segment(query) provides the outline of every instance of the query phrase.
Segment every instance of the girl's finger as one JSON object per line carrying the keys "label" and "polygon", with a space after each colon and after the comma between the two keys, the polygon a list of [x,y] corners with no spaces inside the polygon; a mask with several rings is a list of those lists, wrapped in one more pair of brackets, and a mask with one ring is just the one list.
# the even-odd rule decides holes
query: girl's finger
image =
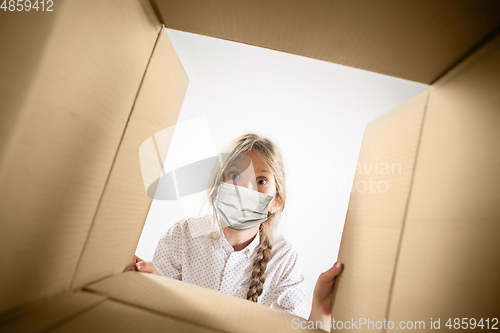
{"label": "girl's finger", "polygon": [[325,272],[321,274],[319,279],[320,283],[333,283],[335,277],[339,275],[343,269],[343,264],[340,262],[336,262],[330,269]]}
{"label": "girl's finger", "polygon": [[145,273],[150,273],[157,274],[156,270],[152,262],[144,261],[140,261],[142,262],[138,262],[135,266],[137,271]]}

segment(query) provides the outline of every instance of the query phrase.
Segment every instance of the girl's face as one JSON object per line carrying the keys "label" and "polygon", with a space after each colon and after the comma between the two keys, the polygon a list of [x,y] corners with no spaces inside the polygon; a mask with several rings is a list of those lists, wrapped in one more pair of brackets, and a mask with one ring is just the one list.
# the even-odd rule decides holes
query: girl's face
{"label": "girl's face", "polygon": [[249,166],[243,161],[237,162],[226,169],[223,175],[223,181],[226,183],[234,184],[254,190],[275,197],[272,201],[269,207],[269,212],[273,212],[277,211],[281,200],[278,194],[276,196],[276,184],[274,175],[271,171],[254,150],[253,150],[248,154],[244,154],[250,157],[251,161]]}

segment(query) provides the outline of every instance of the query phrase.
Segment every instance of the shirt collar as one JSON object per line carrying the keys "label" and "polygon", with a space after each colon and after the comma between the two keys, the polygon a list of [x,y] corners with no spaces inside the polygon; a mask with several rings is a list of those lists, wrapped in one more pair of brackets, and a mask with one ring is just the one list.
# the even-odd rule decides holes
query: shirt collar
{"label": "shirt collar", "polygon": [[[198,218],[192,218],[187,221],[189,227],[189,231],[192,238],[196,238],[202,236],[207,235],[211,233],[211,220],[208,215]],[[259,227],[257,234],[249,245],[248,245],[242,250],[237,252],[243,252],[248,259],[252,255],[255,249],[260,243],[260,229]],[[229,252],[233,252],[234,250],[232,246],[228,242],[223,232],[222,233],[221,237],[215,241],[215,245],[219,250],[224,246]]]}
{"label": "shirt collar", "polygon": [[[252,255],[256,247],[259,245],[260,241],[260,230],[259,228],[257,234],[254,238],[251,243],[246,246],[245,248],[237,252],[242,252],[248,259]],[[230,245],[225,237],[224,233],[222,233],[222,234],[217,243],[216,243],[218,248],[220,249],[220,248],[224,247],[230,251],[228,252],[234,252],[234,248]]]}

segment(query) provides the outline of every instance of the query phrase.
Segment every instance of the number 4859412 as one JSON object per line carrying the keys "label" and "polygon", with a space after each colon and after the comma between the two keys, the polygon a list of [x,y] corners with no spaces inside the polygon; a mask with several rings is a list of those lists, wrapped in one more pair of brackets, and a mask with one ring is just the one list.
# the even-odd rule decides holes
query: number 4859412
{"label": "number 4859412", "polygon": [[489,329],[487,330],[493,329],[498,330],[498,318],[491,318],[484,319],[482,318],[478,320],[474,318],[449,318],[445,325],[450,329]]}
{"label": "number 4859412", "polygon": [[52,7],[53,5],[53,0],[36,0],[32,1],[28,0],[4,0],[0,8],[6,11],[29,11],[34,10],[38,11],[39,9],[42,11],[53,11]]}

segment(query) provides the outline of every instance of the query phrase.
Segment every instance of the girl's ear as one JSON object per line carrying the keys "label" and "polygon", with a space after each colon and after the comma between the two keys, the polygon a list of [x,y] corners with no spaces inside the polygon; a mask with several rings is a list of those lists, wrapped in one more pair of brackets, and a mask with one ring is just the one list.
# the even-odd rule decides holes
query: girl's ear
{"label": "girl's ear", "polygon": [[276,197],[277,202],[280,204],[281,204],[281,198],[279,194],[277,194]]}
{"label": "girl's ear", "polygon": [[279,208],[281,204],[281,196],[280,198],[279,194],[276,194],[275,198],[274,198],[272,203],[270,207],[270,209],[273,211],[271,212],[276,212]]}

